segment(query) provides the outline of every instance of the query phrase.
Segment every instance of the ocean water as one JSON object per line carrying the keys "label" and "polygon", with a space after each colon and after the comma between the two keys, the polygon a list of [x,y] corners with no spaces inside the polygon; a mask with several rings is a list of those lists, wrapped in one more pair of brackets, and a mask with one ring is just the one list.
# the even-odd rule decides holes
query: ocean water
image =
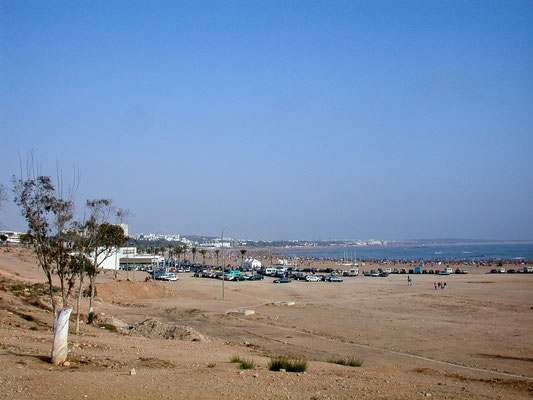
{"label": "ocean water", "polygon": [[282,251],[278,254],[288,257],[295,257],[348,259],[377,260],[385,259],[390,260],[433,260],[437,261],[458,260],[512,260],[517,261],[522,260],[533,261],[533,244],[469,244],[467,245],[441,245],[374,247],[343,247],[298,249]]}

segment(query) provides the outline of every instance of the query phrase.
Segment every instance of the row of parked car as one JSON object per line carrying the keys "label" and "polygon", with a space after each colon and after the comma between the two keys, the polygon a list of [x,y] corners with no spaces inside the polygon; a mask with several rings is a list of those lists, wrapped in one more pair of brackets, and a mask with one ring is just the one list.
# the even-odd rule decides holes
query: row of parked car
{"label": "row of parked car", "polygon": [[[515,269],[511,269],[507,270],[507,273],[533,273],[533,267],[523,267],[525,268]],[[500,273],[504,273],[506,272],[505,268],[501,267],[497,269],[491,269],[490,272],[491,274]]]}
{"label": "row of parked car", "polygon": [[253,281],[258,280],[262,280],[264,279],[263,275],[257,274],[244,274],[233,271],[222,273],[224,272],[218,271],[219,272],[202,270],[203,271],[198,271],[194,273],[193,277],[206,278],[219,279],[229,281],[244,281],[249,280]]}
{"label": "row of parked car", "polygon": [[[336,276],[313,275],[304,275],[306,276],[302,279],[299,277],[294,279],[299,280],[303,280],[307,282],[317,282],[321,281],[330,282],[343,282],[343,279]],[[287,276],[285,276],[274,280],[273,283],[289,283],[291,282],[291,278]]]}

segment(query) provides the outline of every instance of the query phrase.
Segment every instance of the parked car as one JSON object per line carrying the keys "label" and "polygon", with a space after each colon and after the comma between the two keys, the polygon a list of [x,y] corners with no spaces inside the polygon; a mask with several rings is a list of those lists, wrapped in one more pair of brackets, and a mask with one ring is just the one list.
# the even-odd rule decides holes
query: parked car
{"label": "parked car", "polygon": [[316,282],[320,281],[320,278],[316,276],[312,275],[307,275],[309,276],[306,276],[305,280],[308,282]]}
{"label": "parked car", "polygon": [[286,277],[282,277],[282,278],[277,279],[272,282],[274,283],[290,283],[291,281],[291,279]]}
{"label": "parked car", "polygon": [[264,276],[262,275],[256,274],[258,275],[252,275],[249,280],[255,281],[256,280],[264,280]]}
{"label": "parked car", "polygon": [[158,277],[154,278],[158,280],[169,281],[177,281],[179,278],[176,274],[172,273],[164,273],[162,274],[156,276]]}
{"label": "parked car", "polygon": [[506,272],[509,273],[516,273],[516,270],[514,269],[510,269]]}
{"label": "parked car", "polygon": [[379,275],[380,275],[378,271],[374,270],[371,270],[370,272],[370,276],[375,277],[379,277]]}
{"label": "parked car", "polygon": [[336,276],[332,276],[330,277],[329,277],[328,281],[331,282],[343,282],[343,279]]}
{"label": "parked car", "polygon": [[384,271],[385,272],[381,272],[379,276],[382,277],[388,277],[389,275],[388,273]]}
{"label": "parked car", "polygon": [[492,274],[498,273],[498,270],[496,269],[491,269],[490,272]]}

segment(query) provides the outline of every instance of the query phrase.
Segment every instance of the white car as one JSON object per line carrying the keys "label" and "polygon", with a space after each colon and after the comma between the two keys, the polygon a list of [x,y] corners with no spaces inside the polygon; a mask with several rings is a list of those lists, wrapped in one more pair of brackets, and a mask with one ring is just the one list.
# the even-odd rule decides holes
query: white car
{"label": "white car", "polygon": [[177,281],[179,278],[176,274],[172,273],[166,273],[161,275],[160,275],[158,279],[160,280],[171,281]]}
{"label": "white car", "polygon": [[305,280],[308,282],[316,282],[320,281],[320,278],[316,276],[311,275],[307,275],[309,276],[306,276]]}

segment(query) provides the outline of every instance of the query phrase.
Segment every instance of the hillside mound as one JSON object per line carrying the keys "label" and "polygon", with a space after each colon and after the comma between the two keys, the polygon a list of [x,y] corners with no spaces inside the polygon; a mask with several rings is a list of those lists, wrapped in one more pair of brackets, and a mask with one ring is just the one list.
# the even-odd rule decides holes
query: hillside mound
{"label": "hillside mound", "polygon": [[176,293],[163,284],[154,281],[146,282],[120,281],[116,282],[100,283],[96,285],[97,295],[106,301],[119,303],[133,300],[163,298],[175,297]]}
{"label": "hillside mound", "polygon": [[178,326],[166,324],[152,319],[148,319],[141,323],[133,326],[131,332],[150,338],[170,340],[197,341],[208,341],[207,338],[192,328],[187,326]]}

